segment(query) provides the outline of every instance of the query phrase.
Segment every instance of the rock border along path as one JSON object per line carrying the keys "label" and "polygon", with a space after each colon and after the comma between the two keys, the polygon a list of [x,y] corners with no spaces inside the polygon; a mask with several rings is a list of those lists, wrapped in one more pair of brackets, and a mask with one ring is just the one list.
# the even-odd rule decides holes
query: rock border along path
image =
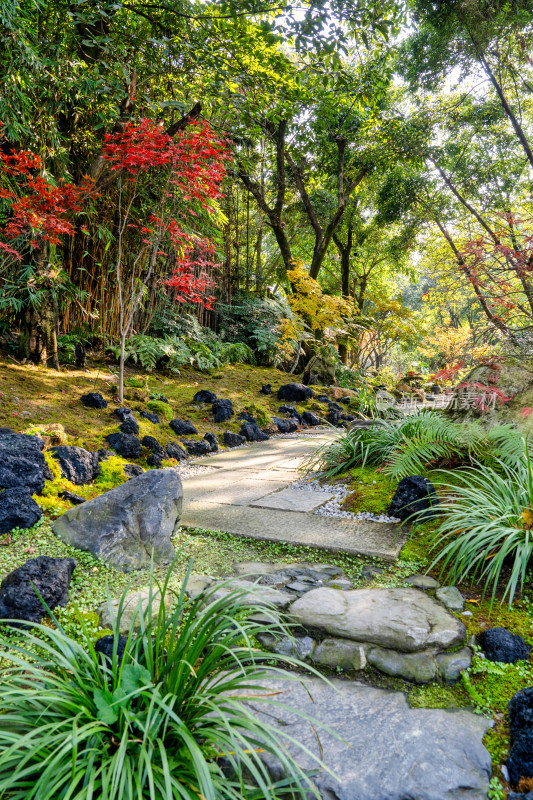
{"label": "rock border along path", "polygon": [[315,429],[295,438],[273,438],[266,442],[223,452],[193,463],[212,468],[191,476],[182,475],[184,495],[181,525],[185,527],[220,530],[234,535],[269,541],[278,541],[330,551],[377,557],[391,561],[397,558],[408,534],[396,524],[320,516],[313,512],[331,498],[330,493],[288,488],[300,477],[298,469],[316,447],[335,435],[326,430],[319,431]]}

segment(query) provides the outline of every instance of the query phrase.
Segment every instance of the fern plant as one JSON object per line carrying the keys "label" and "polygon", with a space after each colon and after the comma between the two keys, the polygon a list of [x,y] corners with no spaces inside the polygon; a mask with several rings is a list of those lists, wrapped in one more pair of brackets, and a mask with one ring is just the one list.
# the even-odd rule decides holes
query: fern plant
{"label": "fern plant", "polygon": [[362,465],[382,466],[384,472],[397,481],[409,475],[424,473],[431,467],[468,465],[476,461],[489,466],[502,462],[512,467],[522,456],[524,447],[522,435],[510,425],[502,425],[488,430],[478,421],[468,424],[456,423],[432,411],[422,411],[418,414],[396,420],[375,420],[370,427],[355,427],[341,434],[336,440],[321,447],[312,457],[306,466],[321,472],[323,477],[328,478]]}

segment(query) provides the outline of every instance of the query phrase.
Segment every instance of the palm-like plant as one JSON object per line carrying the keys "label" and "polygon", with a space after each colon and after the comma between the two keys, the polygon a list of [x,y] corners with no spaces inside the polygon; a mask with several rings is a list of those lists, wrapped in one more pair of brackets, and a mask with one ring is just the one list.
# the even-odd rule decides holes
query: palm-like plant
{"label": "palm-like plant", "polygon": [[450,495],[438,507],[439,516],[442,520],[435,534],[434,547],[442,548],[431,566],[441,564],[443,570],[448,570],[451,581],[460,581],[466,578],[484,583],[484,592],[491,586],[493,600],[505,565],[510,568],[502,600],[507,597],[510,606],[518,589],[522,590],[533,551],[533,473],[531,459],[527,448],[523,446],[522,457],[512,466],[499,459],[498,470],[480,465],[460,471],[461,485],[441,484]]}
{"label": "palm-like plant", "polygon": [[[281,742],[277,731],[254,715],[244,701],[252,694],[255,701],[279,705],[276,697],[265,695],[257,688],[263,678],[287,673],[265,663],[267,655],[253,649],[252,638],[266,626],[249,618],[254,606],[245,605],[243,593],[233,590],[218,600],[209,592],[192,601],[187,598],[184,585],[170,614],[162,601],[157,620],[152,622],[152,599],[158,590],[164,598],[168,590],[168,579],[161,587],[152,582],[151,598],[137,633],[130,629],[123,656],[119,656],[119,628],[124,596],[117,613],[112,659],[97,653],[80,615],[81,642],[73,639],[59,626],[30,625],[17,633],[18,645],[3,634],[4,669],[0,683],[2,702],[0,730],[0,797],[12,800],[168,800],[233,800],[306,796],[317,793],[288,752],[289,735]],[[277,784],[270,777],[261,754],[274,755],[287,779]]]}

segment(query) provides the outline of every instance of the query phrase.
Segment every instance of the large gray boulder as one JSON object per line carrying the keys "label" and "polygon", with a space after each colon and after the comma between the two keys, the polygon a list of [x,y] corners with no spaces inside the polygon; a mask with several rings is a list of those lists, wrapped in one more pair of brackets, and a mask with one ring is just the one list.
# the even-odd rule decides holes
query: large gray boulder
{"label": "large gray boulder", "polygon": [[[491,772],[491,758],[481,741],[491,722],[466,710],[410,709],[404,693],[391,692],[354,682],[335,679],[329,684],[317,678],[299,678],[293,681],[276,680],[260,681],[265,693],[279,692],[275,699],[318,721],[333,730],[336,736],[285,708],[276,707],[275,712],[263,702],[251,700],[249,704],[259,718],[278,727],[283,740],[300,765],[307,770],[317,770],[312,780],[323,800],[486,800]],[[274,779],[285,777],[280,766],[269,756],[264,758]],[[306,747],[316,759],[293,744],[294,739]],[[319,767],[321,760],[335,775]]]}
{"label": "large gray boulder", "polygon": [[149,471],[98,497],[66,511],[53,525],[54,532],[63,541],[73,546],[90,552],[112,566],[125,572],[149,566],[152,553],[156,563],[166,563],[172,559],[175,551],[170,539],[179,526],[182,504],[182,484],[177,472],[171,469]]}
{"label": "large gray boulder", "polygon": [[464,625],[441,606],[421,591],[409,588],[340,590],[324,587],[309,591],[290,606],[290,615],[306,629],[317,629],[328,634],[403,652],[414,652],[432,648],[443,650],[463,644],[467,634]]}

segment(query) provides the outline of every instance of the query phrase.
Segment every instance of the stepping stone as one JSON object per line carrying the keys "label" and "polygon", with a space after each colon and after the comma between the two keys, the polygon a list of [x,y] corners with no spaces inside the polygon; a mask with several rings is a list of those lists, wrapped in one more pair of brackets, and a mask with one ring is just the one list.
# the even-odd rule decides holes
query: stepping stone
{"label": "stepping stone", "polygon": [[269,586],[265,586],[240,579],[225,581],[220,582],[220,588],[216,589],[217,583],[213,584],[214,592],[210,595],[209,602],[213,602],[227,596],[227,595],[236,590],[242,592],[239,602],[243,604],[259,605],[272,605],[279,609],[283,609],[287,608],[293,599],[294,595],[282,592]]}
{"label": "stepping stone", "polygon": [[[186,481],[184,510],[180,524],[186,528],[200,528],[224,531],[234,535],[259,540],[289,543],[335,553],[340,552],[373,557],[391,561],[397,558],[407,538],[407,532],[392,524],[320,516],[309,513],[290,512],[253,506],[218,505],[204,501],[203,497],[188,499]],[[291,516],[290,525],[287,518],[288,512]]]}
{"label": "stepping stone", "polygon": [[245,506],[264,497],[270,493],[275,487],[270,483],[263,485],[256,481],[241,481],[233,485],[227,485],[216,491],[203,495],[203,501],[215,504]]}
{"label": "stepping stone", "polygon": [[427,590],[437,589],[440,587],[440,583],[436,580],[430,576],[426,575],[413,575],[406,578],[405,582],[415,587],[420,589]]}
{"label": "stepping stone", "polygon": [[267,495],[250,504],[255,507],[269,508],[288,511],[307,512],[314,510],[336,496],[333,494],[309,490],[301,490],[288,488],[275,493]]}
{"label": "stepping stone", "polygon": [[403,652],[415,652],[434,647],[444,650],[464,643],[467,634],[464,625],[423,592],[415,589],[361,589],[345,591],[324,587],[310,591],[293,603],[290,609],[291,618],[306,628],[323,630],[328,634]]}
{"label": "stepping stone", "polygon": [[460,612],[464,611],[465,605],[465,599],[457,587],[453,586],[446,586],[437,590],[435,596],[449,611],[456,612]]}
{"label": "stepping stone", "polygon": [[[275,713],[267,703],[250,701],[248,705],[266,723],[275,724],[289,750],[303,769],[317,772],[312,779],[321,798],[341,800],[464,800],[486,800],[491,773],[491,758],[481,741],[491,722],[466,710],[410,709],[404,693],[387,691],[358,683],[333,679],[330,684],[317,678],[300,678],[296,680],[271,679],[257,684],[266,693],[282,692],[275,699],[318,721],[333,730],[333,735],[290,710],[276,706]],[[274,777],[280,777],[275,764],[265,758]],[[290,739],[302,743],[316,758],[298,748]],[[332,771],[333,775],[319,768],[321,760]]]}

